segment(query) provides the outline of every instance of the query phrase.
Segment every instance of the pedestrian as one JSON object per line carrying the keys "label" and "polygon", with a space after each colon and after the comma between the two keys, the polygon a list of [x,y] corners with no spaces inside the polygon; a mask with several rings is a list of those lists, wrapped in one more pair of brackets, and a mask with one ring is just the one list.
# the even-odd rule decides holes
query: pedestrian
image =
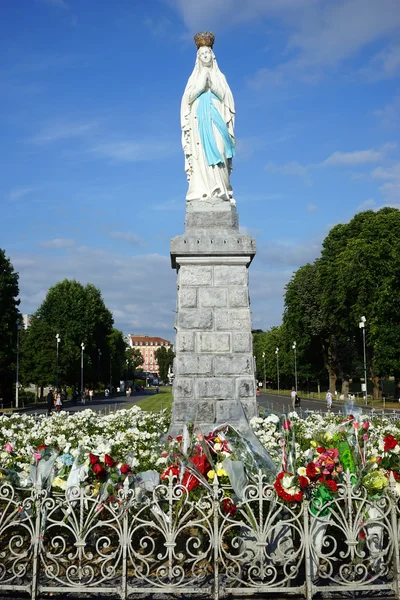
{"label": "pedestrian", "polygon": [[295,410],[296,400],[297,395],[296,391],[294,387],[292,387],[291,396],[291,403],[293,412]]}
{"label": "pedestrian", "polygon": [[60,392],[58,392],[56,396],[56,403],[55,401],[56,412],[60,412],[62,407],[62,401]]}
{"label": "pedestrian", "polygon": [[105,390],[105,398],[108,398],[109,394],[109,390],[107,387]]}
{"label": "pedestrian", "polygon": [[90,389],[89,392],[89,401],[92,401],[93,400],[93,396],[94,394],[93,389]]}
{"label": "pedestrian", "polygon": [[47,396],[47,408],[48,406],[47,415],[49,416],[51,415],[53,407],[54,407],[54,400],[53,391],[54,390],[50,389]]}
{"label": "pedestrian", "polygon": [[326,395],[327,409],[329,411],[331,410],[332,404],[332,395],[330,391],[331,390],[328,390]]}
{"label": "pedestrian", "polygon": [[159,391],[159,387],[157,384],[156,388],[156,392],[158,395]]}

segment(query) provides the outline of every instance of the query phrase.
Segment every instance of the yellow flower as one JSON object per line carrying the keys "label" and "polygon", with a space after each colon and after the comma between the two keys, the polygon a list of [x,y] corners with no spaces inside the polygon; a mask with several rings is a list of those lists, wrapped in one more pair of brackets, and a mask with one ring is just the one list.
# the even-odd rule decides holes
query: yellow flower
{"label": "yellow flower", "polygon": [[315,448],[317,447],[317,442],[313,440],[312,442],[311,440],[311,446]]}
{"label": "yellow flower", "polygon": [[52,482],[52,486],[57,487],[65,491],[67,482],[61,478],[59,477],[55,477]]}
{"label": "yellow flower", "polygon": [[214,470],[210,470],[209,472],[208,470],[207,477],[209,477],[207,478],[214,479],[215,473],[215,471]]}
{"label": "yellow flower", "polygon": [[304,467],[299,467],[297,470],[297,474],[300,476],[306,476],[306,468]]}
{"label": "yellow flower", "polygon": [[217,437],[214,439],[215,443],[220,443],[220,439]]}
{"label": "yellow flower", "polygon": [[0,479],[3,478],[3,474],[4,473],[0,472]]}
{"label": "yellow flower", "polygon": [[218,469],[217,470],[217,475],[218,477],[223,476],[227,476],[227,472],[222,468]]}

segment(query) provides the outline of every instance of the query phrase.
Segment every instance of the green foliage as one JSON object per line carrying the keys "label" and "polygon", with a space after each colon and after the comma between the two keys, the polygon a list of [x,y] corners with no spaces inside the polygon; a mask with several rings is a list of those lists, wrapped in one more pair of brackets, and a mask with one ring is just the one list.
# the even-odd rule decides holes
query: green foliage
{"label": "green foliage", "polygon": [[167,349],[165,346],[163,346],[157,350],[154,355],[157,360],[159,368],[159,377],[162,381],[167,382],[167,377],[170,366],[172,370],[173,360],[175,355],[171,347]]}
{"label": "green foliage", "polygon": [[10,261],[6,256],[4,251],[0,248],[0,395],[5,403],[9,403],[12,397],[15,378],[17,323],[21,317],[18,308],[20,302],[17,298],[19,293],[18,280],[18,275],[14,270]]}
{"label": "green foliage", "polygon": [[144,362],[144,358],[139,348],[129,348],[126,352],[126,359],[128,367],[128,371],[134,374],[137,370]]}
{"label": "green foliage", "polygon": [[[85,343],[84,356],[84,368],[85,382],[92,385],[97,380],[99,368],[109,344],[112,333],[113,317],[106,307],[98,289],[90,283],[85,286],[74,280],[65,280],[51,287],[42,304],[33,316],[31,325],[25,333],[21,349],[21,365],[24,381],[42,386],[55,384],[56,375],[56,333],[60,334],[58,371],[59,375],[59,385],[75,385],[79,387],[80,375],[81,343]],[[102,354],[99,366],[99,349]]]}

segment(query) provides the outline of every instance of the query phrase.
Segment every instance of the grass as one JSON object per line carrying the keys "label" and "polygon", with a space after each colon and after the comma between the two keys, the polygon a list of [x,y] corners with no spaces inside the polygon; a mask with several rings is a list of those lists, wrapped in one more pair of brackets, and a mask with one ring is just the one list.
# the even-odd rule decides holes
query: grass
{"label": "grass", "polygon": [[160,394],[155,394],[145,399],[141,400],[136,403],[142,410],[147,411],[159,411],[172,406],[172,387],[161,387],[159,393]]}

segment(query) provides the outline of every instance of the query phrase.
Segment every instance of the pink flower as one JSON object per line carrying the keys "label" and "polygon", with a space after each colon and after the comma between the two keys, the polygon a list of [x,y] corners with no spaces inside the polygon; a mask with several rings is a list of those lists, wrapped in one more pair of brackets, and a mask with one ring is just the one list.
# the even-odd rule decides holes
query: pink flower
{"label": "pink flower", "polygon": [[285,430],[290,430],[291,426],[291,425],[290,421],[286,420],[285,420],[283,424],[284,431]]}
{"label": "pink flower", "polygon": [[363,440],[366,441],[370,438],[369,437],[367,433],[366,433],[364,434],[363,435]]}
{"label": "pink flower", "polygon": [[43,457],[42,456],[40,452],[35,452],[37,453],[33,453],[33,458],[38,461],[39,460]]}
{"label": "pink flower", "polygon": [[8,442],[7,442],[4,447],[4,450],[8,452],[13,452],[13,446]]}
{"label": "pink flower", "polygon": [[363,427],[367,432],[368,428],[369,430],[370,424],[367,420],[365,423],[364,421]]}

